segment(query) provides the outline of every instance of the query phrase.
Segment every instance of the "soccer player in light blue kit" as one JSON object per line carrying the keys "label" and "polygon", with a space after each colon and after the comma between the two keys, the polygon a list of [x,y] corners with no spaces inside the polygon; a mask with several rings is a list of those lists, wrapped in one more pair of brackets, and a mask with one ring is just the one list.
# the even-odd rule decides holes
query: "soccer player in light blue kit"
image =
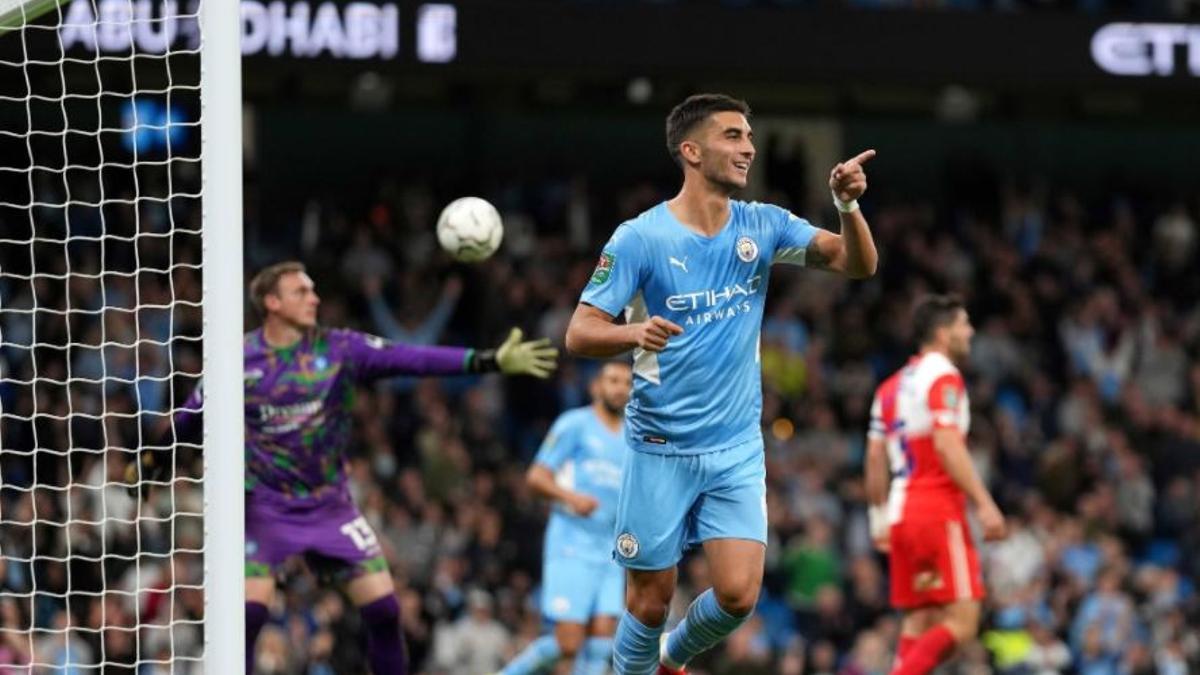
{"label": "soccer player in light blue kit", "polygon": [[[841,235],[820,229],[777,206],[731,200],[731,194],[744,187],[755,152],[746,103],[723,95],[705,94],[690,97],[670,112],[666,126],[668,150],[685,174],[680,194],[621,225],[607,243],[568,328],[565,345],[575,355],[603,358],[634,349],[634,391],[626,413],[626,436],[632,450],[620,494],[614,542],[616,559],[628,570],[627,604],[616,633],[613,662],[616,674],[680,673],[690,659],[713,646],[747,620],[757,600],[762,580],[767,529],[759,353],[759,335],[771,263],[790,263],[862,278],[873,275],[878,257],[868,226],[855,201],[867,189],[862,164],[875,155],[872,149],[832,168],[829,183],[840,217]],[[702,544],[714,587],[697,597],[676,629],[661,641],[683,551]],[[624,309],[627,323],[614,323]]]}
{"label": "soccer player in light blue kit", "polygon": [[592,405],[564,412],[554,423],[526,477],[532,490],[556,503],[545,534],[542,583],[542,615],[555,623],[555,632],[532,642],[500,675],[552,672],[554,665],[574,661],[573,675],[599,675],[606,672],[612,652],[612,638],[624,606],[624,570],[612,560],[611,541],[623,471],[628,451],[623,432],[623,417],[632,384],[631,368],[626,362],[606,362],[591,383]]}

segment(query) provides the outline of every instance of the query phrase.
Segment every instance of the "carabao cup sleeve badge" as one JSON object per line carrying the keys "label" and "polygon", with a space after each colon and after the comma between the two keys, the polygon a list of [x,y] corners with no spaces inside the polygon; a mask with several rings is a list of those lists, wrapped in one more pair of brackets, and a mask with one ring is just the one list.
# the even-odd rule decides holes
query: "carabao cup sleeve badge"
{"label": "carabao cup sleeve badge", "polygon": [[600,284],[607,282],[611,275],[615,262],[615,255],[607,251],[603,251],[600,255],[597,265],[590,279],[591,283]]}

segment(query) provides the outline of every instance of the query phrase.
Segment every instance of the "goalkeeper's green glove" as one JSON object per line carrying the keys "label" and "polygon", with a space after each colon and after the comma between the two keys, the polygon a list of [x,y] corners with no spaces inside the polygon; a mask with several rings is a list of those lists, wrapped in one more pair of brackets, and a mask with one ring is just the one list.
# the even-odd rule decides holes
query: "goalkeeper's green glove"
{"label": "goalkeeper's green glove", "polygon": [[498,368],[505,375],[530,375],[543,379],[548,378],[557,367],[558,349],[552,346],[548,338],[530,341],[522,341],[523,333],[521,329],[513,327],[507,339],[496,350],[495,357]]}

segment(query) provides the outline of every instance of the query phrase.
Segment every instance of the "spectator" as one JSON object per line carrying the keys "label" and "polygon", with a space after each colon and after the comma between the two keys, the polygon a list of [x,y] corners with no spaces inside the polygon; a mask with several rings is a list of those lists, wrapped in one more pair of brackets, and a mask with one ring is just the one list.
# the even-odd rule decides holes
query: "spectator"
{"label": "spectator", "polygon": [[468,594],[467,608],[469,612],[461,619],[436,633],[434,649],[434,661],[437,667],[448,673],[467,675],[486,675],[499,669],[511,655],[508,632],[494,617],[494,601],[490,594],[480,589],[472,589]]}

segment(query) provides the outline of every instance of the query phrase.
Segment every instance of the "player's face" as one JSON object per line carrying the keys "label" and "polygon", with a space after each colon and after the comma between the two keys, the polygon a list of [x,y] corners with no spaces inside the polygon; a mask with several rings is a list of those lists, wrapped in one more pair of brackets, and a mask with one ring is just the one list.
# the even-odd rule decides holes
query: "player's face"
{"label": "player's face", "polygon": [[960,310],[955,320],[948,328],[948,350],[952,359],[956,361],[964,361],[970,355],[970,343],[974,333],[974,328],[970,321],[968,313],[964,310]]}
{"label": "player's face", "polygon": [[632,386],[632,371],[628,365],[620,364],[606,364],[597,377],[595,394],[609,414],[618,415],[622,414],[629,399]]}
{"label": "player's face", "polygon": [[712,115],[704,126],[699,140],[700,150],[700,171],[709,182],[731,191],[744,188],[748,180],[748,172],[755,156],[753,133],[745,116],[737,112],[720,112]]}
{"label": "player's face", "polygon": [[310,328],[316,325],[320,299],[315,290],[314,282],[306,273],[299,272],[282,275],[278,282],[275,293],[267,296],[266,301],[268,311],[291,324],[301,328]]}

